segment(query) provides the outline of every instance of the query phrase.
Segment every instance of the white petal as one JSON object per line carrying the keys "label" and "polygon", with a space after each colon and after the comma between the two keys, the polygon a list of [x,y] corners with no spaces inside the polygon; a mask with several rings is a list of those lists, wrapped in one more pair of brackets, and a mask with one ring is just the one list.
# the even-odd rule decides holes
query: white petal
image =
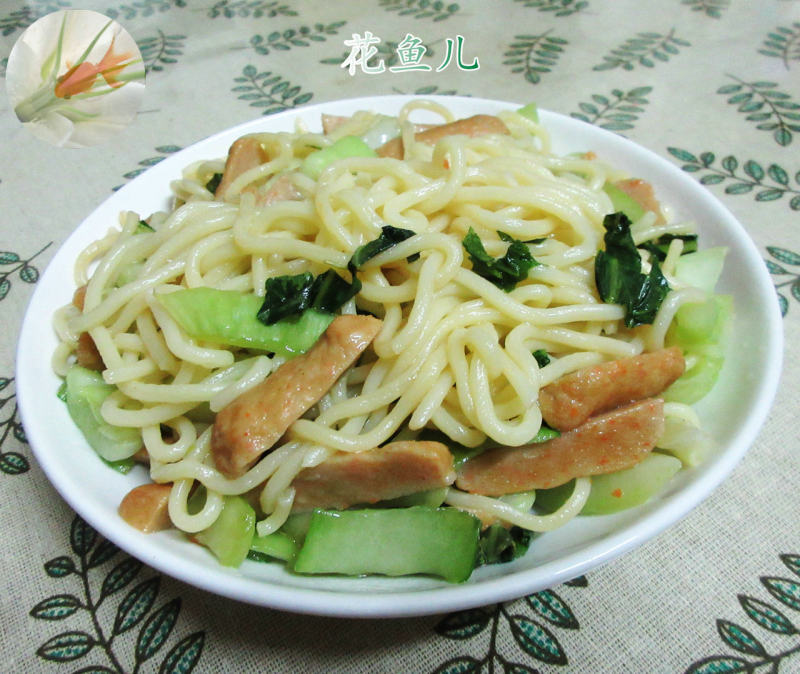
{"label": "white petal", "polygon": [[129,83],[99,98],[101,106],[100,112],[102,117],[108,121],[115,121],[124,124],[130,123],[136,115],[144,98],[145,86],[141,81]]}
{"label": "white petal", "polygon": [[57,45],[62,22],[69,12],[66,9],[46,15],[29,26],[18,41],[18,43],[24,42],[32,51],[36,61],[34,65],[38,74],[43,63],[49,56]]}
{"label": "white petal", "polygon": [[67,143],[74,130],[74,124],[69,120],[57,113],[51,113],[41,120],[25,124],[26,128],[37,137],[59,147],[68,147]]}
{"label": "white petal", "polygon": [[9,56],[6,72],[6,88],[10,101],[15,105],[34,93],[42,84],[40,75],[41,63],[35,51],[24,40],[20,39],[16,43]]}
{"label": "white petal", "polygon": [[125,125],[121,125],[113,123],[108,123],[101,121],[92,121],[76,124],[73,132],[67,142],[65,142],[64,147],[76,148],[97,146],[107,141],[112,137],[125,128]]}
{"label": "white petal", "polygon": [[[67,68],[66,64],[73,64],[78,60],[94,38],[103,28],[111,20],[102,14],[89,10],[74,10],[69,12],[67,21],[62,58],[63,70]],[[111,25],[106,28],[86,58],[90,63],[96,63],[101,60],[107,51],[116,32],[122,30],[119,24],[113,21]]]}

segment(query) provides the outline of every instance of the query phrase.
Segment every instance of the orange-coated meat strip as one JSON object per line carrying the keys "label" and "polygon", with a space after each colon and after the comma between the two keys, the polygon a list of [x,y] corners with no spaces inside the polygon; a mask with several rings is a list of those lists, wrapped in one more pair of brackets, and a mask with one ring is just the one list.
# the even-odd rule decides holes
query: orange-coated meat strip
{"label": "orange-coated meat strip", "polygon": [[247,171],[260,165],[268,160],[266,153],[258,140],[252,136],[243,136],[232,143],[229,150],[221,180],[215,191],[215,200],[223,200],[227,190],[234,180]]}
{"label": "orange-coated meat strip", "polygon": [[306,353],[284,363],[261,383],[236,398],[217,414],[213,428],[211,442],[211,452],[218,469],[231,478],[242,474],[285,433],[289,426],[318,401],[367,347],[381,329],[381,320],[367,315],[342,315],[335,318],[314,346]]}
{"label": "orange-coated meat strip", "polygon": [[84,368],[96,371],[102,371],[106,369],[104,362],[92,338],[88,332],[81,332],[76,345],[76,356],[77,364]]}
{"label": "orange-coated meat strip", "polygon": [[664,427],[663,401],[657,397],[628,405],[590,419],[581,426],[547,442],[512,448],[501,448],[489,450],[469,460],[461,467],[456,482],[458,488],[468,492],[491,496],[496,496],[535,489],[547,489],[561,485],[574,478],[613,472],[631,467],[639,462],[652,450]]}
{"label": "orange-coated meat strip", "polygon": [[[88,332],[83,332],[78,337],[76,348],[76,354],[77,364],[90,370],[101,371],[105,369],[105,364],[92,338]],[[81,311],[83,311],[87,286],[84,284],[76,289],[73,295],[72,304]]]}
{"label": "orange-coated meat strip", "polygon": [[626,403],[658,395],[683,374],[685,365],[680,347],[671,347],[664,349],[604,363],[577,371],[561,378],[539,391],[539,403],[543,418],[550,427],[563,431],[578,427],[594,414],[611,410]]}
{"label": "orange-coated meat strip", "polygon": [[661,213],[661,208],[659,203],[655,196],[654,190],[651,184],[641,179],[634,178],[618,181],[614,185],[629,196],[647,211],[652,211],[657,215],[656,224],[663,224],[665,221]]}
{"label": "orange-coated meat strip", "polygon": [[454,482],[453,458],[448,448],[442,443],[430,441],[397,441],[369,451],[354,453],[338,452],[318,466],[302,470],[292,483],[296,491],[293,510],[302,511],[318,508],[344,509],[353,505],[372,503],[432,489],[448,486]]}
{"label": "orange-coated meat strip", "polygon": [[168,511],[168,503],[170,492],[172,487],[171,483],[165,484],[150,483],[136,487],[126,494],[119,506],[118,511],[120,515],[127,523],[145,533],[150,533],[162,530],[172,526]]}
{"label": "orange-coated meat strip", "polygon": [[331,133],[351,119],[349,116],[333,115],[323,113],[321,116],[321,121],[323,130],[323,134],[327,135]]}
{"label": "orange-coated meat strip", "polygon": [[87,285],[85,284],[75,289],[73,294],[72,301],[73,306],[74,306],[82,312],[84,308],[85,297],[87,290]]}
{"label": "orange-coated meat strip", "polygon": [[[471,137],[476,137],[491,134],[509,134],[508,128],[498,117],[489,115],[476,115],[471,117],[440,125],[435,126],[415,134],[415,140],[433,145],[446,136],[457,135],[465,135]],[[398,137],[387,142],[376,151],[379,156],[403,159],[403,147],[402,138]]]}
{"label": "orange-coated meat strip", "polygon": [[267,190],[260,189],[256,191],[255,205],[263,207],[280,201],[297,200],[302,196],[295,186],[288,175],[284,174],[277,178]]}

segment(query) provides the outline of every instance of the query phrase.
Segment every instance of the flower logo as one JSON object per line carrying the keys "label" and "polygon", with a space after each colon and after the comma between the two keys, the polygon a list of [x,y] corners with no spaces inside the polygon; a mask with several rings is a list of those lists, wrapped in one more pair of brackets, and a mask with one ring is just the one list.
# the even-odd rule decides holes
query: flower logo
{"label": "flower logo", "polygon": [[66,10],[53,13],[39,19],[22,34],[9,55],[6,77],[7,91],[17,117],[34,135],[59,147],[85,147],[99,144],[129,125],[135,118],[143,98],[145,70],[137,44],[122,26],[99,13],[87,10]]}

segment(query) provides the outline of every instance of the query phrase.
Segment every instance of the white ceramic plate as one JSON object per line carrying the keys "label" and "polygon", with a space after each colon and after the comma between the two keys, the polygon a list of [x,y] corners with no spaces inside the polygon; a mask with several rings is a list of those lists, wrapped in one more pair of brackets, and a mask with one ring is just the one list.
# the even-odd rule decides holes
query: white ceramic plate
{"label": "white ceramic plate", "polygon": [[[612,516],[575,519],[564,528],[537,538],[526,555],[513,563],[479,568],[466,584],[452,585],[422,577],[382,578],[303,577],[289,573],[281,565],[246,562],[237,571],[219,566],[207,551],[173,530],[145,536],[119,519],[116,508],[127,490],[148,480],[143,467],[123,476],[107,468],[87,445],[55,394],[60,382],[50,369],[49,357],[57,343],[50,323],[54,309],[69,302],[74,288],[72,269],[78,252],[109,229],[121,210],[130,209],[145,215],[168,206],[170,180],[180,177],[181,169],[192,161],[224,156],[232,141],[246,132],[292,130],[298,117],[311,128],[319,128],[320,113],[349,114],[362,108],[394,114],[410,97],[387,96],[328,103],[260,118],[219,133],[165,159],[111,196],[76,229],[53,259],[39,281],[22,327],[17,358],[17,395],[26,432],[39,464],[65,500],[102,535],[152,567],[205,590],[254,604],[310,614],[356,617],[392,617],[440,613],[511,599],[569,580],[642,544],[687,514],[727,476],[754,440],[772,402],[781,369],[782,327],[772,284],[757,249],[740,224],[707,190],[673,164],[617,135],[561,115],[541,111],[541,119],[551,132],[556,153],[593,150],[601,157],[654,184],[659,198],[674,208],[677,216],[698,222],[702,246],[726,245],[730,249],[719,290],[734,295],[736,347],[749,358],[728,358],[718,385],[697,407],[705,426],[718,441],[718,448],[703,466],[680,472],[664,493],[641,507]],[[516,104],[470,98],[440,97],[459,117],[516,108]]]}

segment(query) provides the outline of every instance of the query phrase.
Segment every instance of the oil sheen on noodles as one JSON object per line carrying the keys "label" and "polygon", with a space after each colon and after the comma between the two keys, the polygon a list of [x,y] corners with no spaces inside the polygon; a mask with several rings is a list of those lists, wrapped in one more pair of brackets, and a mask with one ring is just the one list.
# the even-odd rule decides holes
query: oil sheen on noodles
{"label": "oil sheen on noodles", "polygon": [[[598,300],[592,274],[594,256],[601,245],[604,215],[613,210],[602,184],[624,176],[595,158],[552,156],[546,128],[512,111],[499,114],[511,133],[507,136],[446,137],[434,147],[414,141],[410,115],[422,103],[410,103],[398,113],[406,158],[348,158],[331,165],[316,181],[294,170],[309,153],[336,138],[298,128],[295,132],[258,134],[270,160],[236,178],[219,201],[204,187],[210,176],[224,167],[219,160],[190,165],[173,187],[179,207],[152,217],[155,233],[136,237],[139,214],[122,213],[121,226],[88,248],[76,262],[76,284],[87,284],[83,313],[68,305],[55,318],[61,342],[54,359],[55,370],[64,375],[81,332],[89,332],[107,368],[102,376],[119,389],[106,400],[100,413],[110,424],[140,428],[154,482],[173,482],[168,512],[176,527],[192,533],[210,526],[221,511],[224,496],[258,489],[264,517],[257,525],[261,536],[279,528],[291,510],[294,491],[290,483],[301,469],[322,463],[333,451],[362,452],[380,446],[400,431],[408,438],[424,427],[434,427],[462,445],[475,446],[489,438],[499,445],[521,445],[537,434],[542,422],[537,402],[539,389],[567,373],[606,360],[660,347],[675,310],[693,294],[675,283],[654,324],[632,333],[620,329],[624,309]],[[267,277],[345,267],[355,248],[377,237],[385,224],[413,230],[416,234],[369,261],[359,272],[364,288],[342,311],[368,310],[383,319],[383,329],[373,343],[375,359],[350,369],[309,415],[293,423],[288,441],[269,452],[245,474],[232,480],[218,472],[210,455],[210,426],[191,412],[205,403],[213,414],[278,368],[281,358],[199,344],[186,336],[161,305],[158,297],[183,287],[208,287],[262,294]],[[471,226],[480,236],[490,256],[501,256],[507,245],[497,236],[497,229],[528,242],[539,265],[508,294],[472,272],[461,242]],[[589,479],[581,479],[564,507],[546,518],[519,511],[500,500],[450,490],[446,502],[539,532],[560,526],[579,512],[589,493]],[[272,180],[286,172],[299,198],[257,207],[248,185]],[[637,241],[688,231],[685,224],[658,224],[651,212],[632,226]],[[190,514],[186,502],[195,481],[207,487],[208,498],[201,512]],[[345,125],[340,134],[357,132],[373,120],[364,112]],[[667,278],[681,249],[677,239],[663,267]],[[553,359],[541,368],[531,352],[545,348]],[[119,284],[120,271],[137,265],[135,277]],[[449,110],[427,103],[445,122],[453,119]],[[672,405],[667,414],[686,415],[681,405]],[[163,440],[161,425],[172,428],[170,442]]]}

